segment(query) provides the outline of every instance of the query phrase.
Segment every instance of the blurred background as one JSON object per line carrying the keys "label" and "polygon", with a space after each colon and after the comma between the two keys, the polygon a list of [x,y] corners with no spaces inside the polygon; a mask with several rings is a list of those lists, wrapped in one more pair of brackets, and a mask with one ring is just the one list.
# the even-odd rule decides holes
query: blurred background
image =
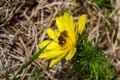
{"label": "blurred background", "polygon": [[[87,22],[85,27],[85,31],[89,33],[88,40],[93,44],[97,42],[98,41],[99,42],[99,46],[104,52],[105,57],[107,58],[111,65],[111,67],[115,72],[118,76],[115,76],[113,80],[120,80],[120,27],[120,0],[0,0],[0,80],[9,80],[18,70],[25,62],[27,60],[37,51],[39,50],[39,45],[43,40],[49,38],[46,34],[45,29],[49,27],[56,29],[56,23],[55,21],[56,17],[61,15],[65,12],[68,12],[69,14],[74,16],[74,20],[75,22],[79,19],[80,15],[85,14],[87,15]],[[51,69],[47,70],[48,61],[47,61],[43,59],[36,59],[33,63],[26,68],[22,73],[18,75],[18,79],[17,80],[66,80],[79,80],[79,76],[72,74],[68,74],[67,70],[68,68],[69,62],[66,62],[64,66],[60,66],[60,62]],[[35,79],[32,79],[32,78],[34,74]]]}

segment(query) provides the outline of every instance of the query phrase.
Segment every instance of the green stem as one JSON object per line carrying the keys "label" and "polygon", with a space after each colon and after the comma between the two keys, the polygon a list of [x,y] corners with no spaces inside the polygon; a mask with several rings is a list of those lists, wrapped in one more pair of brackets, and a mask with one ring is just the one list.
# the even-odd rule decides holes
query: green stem
{"label": "green stem", "polygon": [[46,47],[44,47],[33,55],[26,63],[22,65],[18,72],[14,75],[12,79],[9,80],[15,80],[16,76],[19,74],[29,65],[37,58],[38,58],[38,57],[43,51],[51,42],[50,42],[46,45],[44,46]]}

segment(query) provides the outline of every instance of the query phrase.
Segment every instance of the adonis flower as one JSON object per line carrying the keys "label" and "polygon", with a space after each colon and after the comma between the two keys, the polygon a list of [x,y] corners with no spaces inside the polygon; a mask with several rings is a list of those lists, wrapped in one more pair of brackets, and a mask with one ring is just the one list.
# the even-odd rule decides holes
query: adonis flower
{"label": "adonis flower", "polygon": [[79,34],[82,34],[86,21],[86,15],[82,15],[79,19],[78,21],[78,25],[75,27],[74,28],[73,16],[71,16],[66,13],[63,14],[65,15],[56,18],[56,23],[57,27],[59,30],[59,32],[57,32],[54,30],[50,28],[49,27],[46,31],[48,35],[51,39],[52,40],[47,40],[43,41],[40,45],[40,48],[43,48],[46,44],[50,43],[45,49],[39,56],[39,58],[52,59],[50,63],[49,67],[51,67],[55,64],[62,60],[64,57],[66,60],[70,60],[73,57],[76,52],[76,45]]}

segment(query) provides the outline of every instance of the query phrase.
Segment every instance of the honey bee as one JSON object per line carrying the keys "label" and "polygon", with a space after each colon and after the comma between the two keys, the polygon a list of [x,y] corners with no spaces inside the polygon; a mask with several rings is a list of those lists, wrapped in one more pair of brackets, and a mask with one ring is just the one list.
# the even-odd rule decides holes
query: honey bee
{"label": "honey bee", "polygon": [[66,43],[66,39],[68,36],[68,35],[67,31],[63,31],[62,33],[61,31],[60,37],[59,35],[58,40],[60,45],[64,45]]}

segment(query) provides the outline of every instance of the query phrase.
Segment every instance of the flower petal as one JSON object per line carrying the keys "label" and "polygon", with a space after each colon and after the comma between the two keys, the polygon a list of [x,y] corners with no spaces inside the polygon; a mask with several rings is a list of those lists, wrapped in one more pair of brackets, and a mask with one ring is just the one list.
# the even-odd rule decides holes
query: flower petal
{"label": "flower petal", "polygon": [[46,31],[50,38],[53,39],[57,40],[57,38],[59,35],[59,33],[50,28],[49,27]]}
{"label": "flower petal", "polygon": [[85,14],[81,16],[80,17],[78,23],[78,31],[81,35],[85,26],[86,20],[86,15]]}
{"label": "flower petal", "polygon": [[47,59],[54,58],[62,54],[63,53],[63,49],[62,51],[61,48],[59,44],[57,42],[53,41],[52,42],[49,40],[47,40],[43,41],[40,45],[40,48],[42,48],[47,44],[50,42],[51,42],[48,46],[47,46],[43,52],[43,53],[40,54],[39,58],[46,58]]}
{"label": "flower petal", "polygon": [[39,58],[44,58],[48,59],[55,58],[61,55],[62,55],[63,51],[61,50],[48,50],[50,51],[45,51],[41,54],[40,54]]}
{"label": "flower petal", "polygon": [[57,50],[61,49],[60,48],[60,45],[56,42],[54,41],[46,40],[42,42],[39,47],[42,48],[48,44],[50,41],[51,43],[44,49],[47,50],[54,50],[52,49]]}
{"label": "flower petal", "polygon": [[68,15],[67,13],[64,13],[64,16],[63,16],[56,18],[56,22],[57,26],[60,31],[61,32],[65,30],[69,32],[70,33],[74,33],[74,28],[73,17]]}
{"label": "flower petal", "polygon": [[70,60],[74,55],[76,51],[76,49],[77,48],[73,47],[72,48],[69,52],[65,58],[66,60]]}
{"label": "flower petal", "polygon": [[65,28],[65,30],[66,30],[71,33],[74,34],[74,27],[73,16],[71,16],[66,13],[64,15]]}
{"label": "flower petal", "polygon": [[61,16],[57,18],[56,19],[56,23],[57,27],[61,33],[62,32],[64,31],[64,26],[62,20],[62,16]]}
{"label": "flower petal", "polygon": [[62,55],[52,60],[51,61],[49,67],[51,67],[55,64],[59,62],[67,53],[67,51],[66,51],[62,53]]}

